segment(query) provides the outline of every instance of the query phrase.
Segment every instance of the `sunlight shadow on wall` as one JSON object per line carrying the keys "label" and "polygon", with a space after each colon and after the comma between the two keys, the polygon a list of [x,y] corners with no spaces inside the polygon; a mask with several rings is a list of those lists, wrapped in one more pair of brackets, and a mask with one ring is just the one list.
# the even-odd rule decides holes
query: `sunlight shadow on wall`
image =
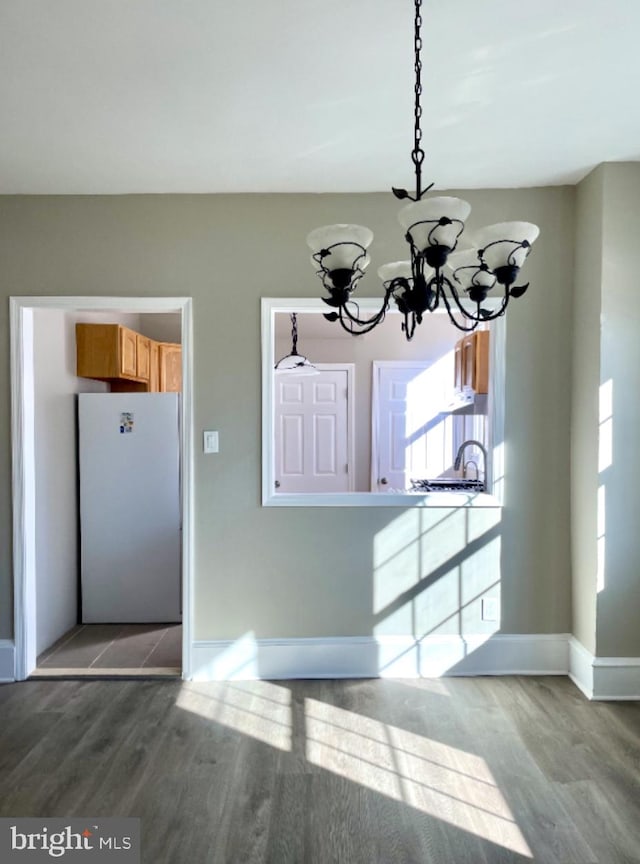
{"label": "sunlight shadow on wall", "polygon": [[331,772],[521,855],[532,858],[532,854],[485,760],[472,754],[364,716],[307,697],[305,701],[306,755],[309,762]]}
{"label": "sunlight shadow on wall", "polygon": [[260,677],[258,666],[258,646],[253,630],[236,639],[231,645],[223,642],[213,657],[208,657],[205,664],[194,663],[193,680],[240,680]]}
{"label": "sunlight shadow on wall", "polygon": [[[477,647],[499,629],[501,539],[500,534],[501,512],[496,508],[461,508],[449,511],[407,510],[377,534],[374,540],[373,605],[375,636],[381,639],[410,636],[414,644],[399,646],[397,656],[389,656],[390,647],[386,644],[385,657],[381,657],[381,675],[387,669],[396,668],[401,653],[413,655],[416,666],[413,674],[443,674],[469,653],[468,638]],[[488,615],[483,600],[490,600],[495,613]],[[405,675],[410,667],[405,661]]]}
{"label": "sunlight shadow on wall", "polygon": [[500,500],[504,500],[505,462],[505,446],[503,441],[493,446],[491,463],[492,467],[492,493]]}
{"label": "sunlight shadow on wall", "polygon": [[202,683],[184,682],[176,702],[177,706],[242,734],[260,741],[280,750],[290,751],[292,738],[291,693],[287,688],[264,681],[230,683],[214,682]]}

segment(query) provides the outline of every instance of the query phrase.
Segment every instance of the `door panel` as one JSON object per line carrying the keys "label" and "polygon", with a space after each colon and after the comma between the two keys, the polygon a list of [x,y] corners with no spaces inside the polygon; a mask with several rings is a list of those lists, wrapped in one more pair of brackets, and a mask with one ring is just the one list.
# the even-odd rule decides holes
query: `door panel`
{"label": "door panel", "polygon": [[336,455],[339,445],[337,439],[337,425],[335,415],[315,415],[314,420],[314,472],[315,476],[337,475]]}
{"label": "door panel", "polygon": [[321,370],[317,376],[296,376],[275,375],[275,434],[276,438],[275,459],[275,474],[278,492],[349,492],[348,449],[348,379],[346,370]]}
{"label": "door panel", "polygon": [[291,476],[304,474],[304,417],[300,414],[283,414],[280,419],[281,423],[281,431],[280,440],[282,447],[281,453],[282,473]]}

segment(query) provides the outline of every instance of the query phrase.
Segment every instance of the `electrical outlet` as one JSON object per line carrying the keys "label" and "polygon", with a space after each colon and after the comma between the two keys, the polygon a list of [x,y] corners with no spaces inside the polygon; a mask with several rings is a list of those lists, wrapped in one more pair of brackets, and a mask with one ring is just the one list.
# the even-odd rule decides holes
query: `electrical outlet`
{"label": "electrical outlet", "polygon": [[498,598],[494,597],[486,597],[482,599],[482,606],[481,617],[483,621],[490,622],[497,622],[499,618],[499,605]]}

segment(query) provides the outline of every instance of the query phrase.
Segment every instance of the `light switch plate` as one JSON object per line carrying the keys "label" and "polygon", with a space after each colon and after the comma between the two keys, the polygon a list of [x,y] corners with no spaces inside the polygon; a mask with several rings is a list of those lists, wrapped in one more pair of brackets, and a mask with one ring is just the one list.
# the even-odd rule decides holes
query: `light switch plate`
{"label": "light switch plate", "polygon": [[218,431],[213,431],[205,430],[203,434],[203,441],[204,453],[210,454],[211,453],[219,453],[219,436]]}

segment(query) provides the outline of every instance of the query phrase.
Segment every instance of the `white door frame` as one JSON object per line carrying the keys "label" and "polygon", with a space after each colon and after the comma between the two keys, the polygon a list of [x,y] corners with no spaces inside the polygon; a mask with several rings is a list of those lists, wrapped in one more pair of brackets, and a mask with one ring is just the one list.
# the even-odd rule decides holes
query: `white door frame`
{"label": "white door frame", "polygon": [[35,476],[34,417],[33,392],[33,312],[37,309],[89,312],[106,311],[138,314],[157,313],[181,313],[181,328],[183,385],[181,403],[180,453],[182,476],[183,545],[182,550],[182,590],[183,614],[182,677],[189,680],[192,672],[193,589],[193,391],[192,298],[146,297],[88,297],[24,296],[10,298],[12,431],[13,568],[15,667],[14,676],[16,680],[25,680],[36,667]]}

